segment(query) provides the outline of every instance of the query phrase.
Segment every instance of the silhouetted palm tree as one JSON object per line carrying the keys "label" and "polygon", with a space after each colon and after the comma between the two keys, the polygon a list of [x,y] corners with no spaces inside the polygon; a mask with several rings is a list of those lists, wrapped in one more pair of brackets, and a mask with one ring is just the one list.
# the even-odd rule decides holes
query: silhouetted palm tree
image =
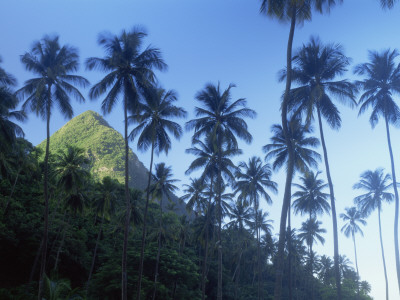
{"label": "silhouetted palm tree", "polygon": [[70,94],[82,103],[85,99],[79,91],[74,85],[85,87],[90,84],[84,77],[70,74],[77,71],[79,64],[79,57],[76,49],[72,47],[59,45],[59,36],[50,37],[46,36],[40,41],[36,41],[33,45],[31,51],[21,56],[21,61],[27,70],[34,73],[36,77],[26,81],[24,86],[16,92],[18,96],[27,97],[23,105],[23,110],[28,109],[40,116],[46,120],[46,146],[44,162],[44,198],[45,202],[43,242],[38,297],[41,300],[43,288],[43,281],[45,270],[47,250],[48,224],[48,167],[50,136],[50,120],[52,111],[55,105],[59,108],[61,112],[65,117],[70,118],[73,116],[73,111],[70,101]]}
{"label": "silhouetted palm tree", "polygon": [[232,102],[231,97],[231,88],[235,86],[231,84],[226,90],[220,91],[220,85],[207,84],[204,89],[200,91],[196,94],[196,98],[204,107],[195,107],[195,113],[197,118],[185,123],[188,130],[194,129],[193,140],[197,140],[201,137],[210,135],[211,142],[216,145],[217,157],[217,212],[219,224],[218,235],[218,278],[217,299],[222,300],[222,242],[221,238],[222,216],[221,190],[222,182],[223,157],[222,153],[225,145],[225,149],[237,149],[238,147],[236,136],[250,143],[253,138],[247,129],[247,125],[243,118],[248,117],[253,118],[257,114],[252,110],[246,107],[246,100],[242,98]]}
{"label": "silhouetted palm tree", "polygon": [[[260,198],[264,198],[268,204],[272,204],[272,199],[265,189],[268,189],[276,193],[277,191],[277,184],[270,179],[272,174],[270,166],[267,164],[263,165],[261,159],[254,156],[249,159],[248,165],[246,162],[240,162],[238,171],[236,172],[235,193],[238,193],[238,200],[242,201],[246,204],[253,205],[254,212],[258,212]],[[257,255],[258,277],[258,288],[257,290],[258,300],[261,296],[261,283],[260,276],[261,278],[260,245],[260,235],[258,219],[258,214],[255,214],[257,246]]]}
{"label": "silhouetted palm tree", "polygon": [[[296,24],[302,23],[306,20],[311,20],[312,14],[312,6],[316,10],[321,13],[325,11],[329,12],[330,8],[338,2],[342,2],[342,0],[261,0],[260,13],[265,14],[270,17],[283,21],[290,22],[290,30],[288,39],[286,60],[287,66],[287,76],[284,96],[281,108],[281,113],[282,127],[288,150],[288,165],[284,197],[282,206],[279,237],[278,248],[278,255],[276,271],[276,278],[274,294],[275,300],[280,300],[282,296],[282,282],[283,272],[284,250],[286,220],[290,206],[291,188],[292,180],[294,169],[294,146],[290,139],[287,124],[288,112],[289,92],[291,88],[292,78],[292,47],[295,28]],[[337,292],[338,298],[341,298],[340,283],[338,281]],[[289,285],[289,298],[292,299],[292,289]]]}
{"label": "silhouetted palm tree", "polygon": [[151,87],[144,90],[144,98],[138,107],[141,114],[136,114],[129,117],[130,122],[139,124],[131,131],[129,138],[133,141],[137,136],[137,146],[139,150],[147,151],[150,147],[151,155],[148,180],[146,194],[146,201],[144,213],[140,264],[139,267],[139,278],[137,295],[137,299],[140,299],[144,254],[147,219],[148,206],[150,194],[150,188],[154,151],[157,155],[163,152],[167,154],[171,147],[171,140],[168,134],[169,132],[177,139],[179,139],[183,130],[179,124],[171,120],[175,118],[182,118],[186,117],[186,110],[173,104],[177,101],[177,94],[172,90],[167,91],[158,87]]}
{"label": "silhouetted palm tree", "polygon": [[186,207],[187,211],[191,213],[191,212],[195,211],[197,215],[201,213],[205,209],[207,205],[206,203],[206,199],[204,194],[206,186],[201,178],[194,179],[190,178],[190,184],[184,184],[185,189],[184,190],[185,194],[180,198],[184,201],[186,201]]}
{"label": "silhouetted palm tree", "polygon": [[[152,69],[165,70],[167,67],[162,58],[159,49],[149,46],[142,50],[143,40],[147,35],[144,29],[140,28],[135,28],[129,32],[124,31],[118,36],[107,33],[99,35],[98,44],[104,48],[106,55],[104,58],[98,58],[92,57],[86,60],[86,67],[90,70],[96,69],[108,73],[102,80],[92,87],[89,94],[92,99],[97,98],[106,93],[106,95],[102,103],[102,110],[104,114],[110,113],[118,102],[121,95],[123,100],[124,122],[125,158],[125,197],[126,207],[128,207],[130,202],[129,197],[129,176],[128,163],[129,157],[128,134],[128,111],[137,114],[137,107],[142,89],[154,83],[156,79]],[[126,209],[122,265],[122,299],[127,300],[127,242],[129,227],[129,209]]]}
{"label": "silhouetted palm tree", "polygon": [[293,186],[297,187],[299,190],[293,194],[294,199],[293,204],[294,210],[296,214],[299,213],[302,215],[308,213],[309,215],[309,219],[314,218],[321,214],[325,213],[329,214],[330,210],[330,206],[327,200],[328,200],[329,194],[324,193],[322,190],[328,186],[322,180],[317,178],[320,172],[315,173],[312,171],[306,173],[299,178],[302,184],[293,184]]}
{"label": "silhouetted palm tree", "polygon": [[381,212],[383,200],[389,203],[393,201],[394,197],[392,193],[387,192],[388,189],[392,187],[391,178],[390,174],[383,174],[383,169],[378,168],[374,171],[368,170],[361,174],[361,180],[352,187],[355,189],[360,189],[366,191],[366,193],[356,197],[354,200],[358,207],[361,213],[365,216],[369,216],[373,211],[377,209],[378,211],[379,232],[381,249],[384,270],[386,289],[386,299],[389,300],[388,291],[388,284],[384,251],[383,243],[382,239],[381,220]]}
{"label": "silhouetted palm tree", "polygon": [[346,237],[352,236],[353,243],[354,247],[357,275],[359,278],[359,272],[358,268],[357,255],[355,238],[355,234],[359,232],[363,237],[363,232],[359,225],[356,223],[360,223],[360,224],[365,226],[366,222],[363,217],[362,213],[355,207],[346,208],[348,207],[345,208],[346,213],[341,213],[340,216],[344,222],[348,222],[341,228],[341,232],[343,232],[344,233]]}
{"label": "silhouetted palm tree", "polygon": [[395,253],[398,287],[400,292],[400,259],[398,235],[399,211],[399,197],[396,185],[396,176],[389,128],[389,124],[396,124],[400,118],[400,109],[393,99],[392,94],[400,92],[400,67],[396,64],[394,60],[399,54],[397,50],[390,51],[390,48],[380,53],[370,50],[369,55],[370,62],[356,66],[354,72],[359,75],[365,75],[366,79],[357,82],[359,86],[364,92],[361,96],[359,102],[360,106],[359,115],[365,112],[368,108],[372,107],[372,112],[370,118],[370,124],[373,129],[381,116],[385,120],[387,140],[391,164],[392,177],[394,184],[393,186],[395,198],[394,242],[395,246]]}
{"label": "silhouetted palm tree", "polygon": [[[311,38],[309,43],[301,47],[297,52],[293,58],[295,66],[292,71],[292,80],[299,85],[291,90],[290,105],[295,114],[300,113],[305,114],[306,118],[306,123],[309,124],[314,118],[314,113],[317,115],[326,171],[330,194],[333,228],[334,248],[335,275],[337,288],[340,284],[339,263],[339,254],[337,220],[333,183],[331,177],[327,151],[322,124],[322,117],[324,117],[329,126],[334,129],[340,128],[341,124],[341,120],[339,111],[333,102],[333,96],[342,102],[351,106],[356,105],[355,98],[356,87],[349,80],[343,80],[335,81],[337,77],[343,75],[347,70],[350,60],[344,55],[342,47],[338,44],[331,44],[323,45],[318,38]],[[282,70],[281,81],[286,77],[286,70]]]}

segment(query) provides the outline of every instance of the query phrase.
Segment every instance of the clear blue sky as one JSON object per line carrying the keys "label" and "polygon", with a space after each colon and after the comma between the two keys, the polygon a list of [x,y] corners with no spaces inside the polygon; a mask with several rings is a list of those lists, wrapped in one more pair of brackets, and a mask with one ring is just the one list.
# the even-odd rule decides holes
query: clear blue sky
{"label": "clear blue sky", "polygon": [[[158,75],[161,84],[167,89],[175,89],[179,95],[179,104],[189,112],[189,118],[193,118],[194,96],[208,82],[216,83],[220,81],[223,88],[232,82],[238,86],[233,91],[234,99],[247,97],[249,107],[257,111],[259,117],[247,123],[255,141],[250,145],[241,144],[244,154],[237,160],[246,160],[253,155],[263,156],[260,148],[269,142],[271,125],[280,121],[279,107],[283,84],[277,82],[277,72],[286,65],[286,48],[289,26],[270,20],[258,13],[260,2],[256,0],[136,0],[132,1],[70,0],[3,0],[0,12],[0,54],[3,59],[3,67],[18,78],[19,86],[33,75],[25,71],[19,59],[24,52],[29,51],[33,41],[40,39],[46,34],[59,34],[61,43],[66,43],[79,49],[82,64],[87,57],[104,55],[102,49],[97,46],[97,35],[104,30],[116,34],[140,24],[147,28],[149,35],[144,42],[160,48],[169,67],[168,71]],[[352,66],[367,61],[367,51],[400,47],[400,4],[391,11],[382,11],[378,0],[350,0],[332,9],[330,15],[314,15],[312,21],[296,29],[294,40],[294,49],[307,42],[311,35],[319,36],[322,42],[335,42],[343,45],[347,55],[352,58]],[[371,131],[367,116],[357,118],[357,111],[338,105],[342,113],[343,124],[340,131],[332,131],[325,126],[326,138],[339,215],[358,193],[351,188],[363,171],[380,167],[390,170],[385,131],[382,123]],[[375,299],[384,299],[384,280],[379,245],[377,214],[373,213],[368,220],[364,239],[357,235],[360,276],[372,284],[372,293]],[[383,210],[383,228],[391,299],[398,299],[394,256],[393,233],[394,205],[390,206],[384,205]],[[174,174],[185,183],[189,180],[183,173],[193,158],[185,154],[185,149],[190,147],[190,132],[178,142],[174,141],[172,150],[167,157],[161,156],[156,162],[164,161],[173,166]],[[30,113],[28,121],[22,125],[27,139],[36,145],[45,139],[45,122]],[[315,247],[318,253],[333,256],[332,227],[330,217],[322,217],[323,225],[327,230],[325,246]],[[278,226],[283,194],[273,195],[274,205],[264,207]],[[339,252],[354,261],[352,241],[339,234]],[[122,109],[119,105],[111,115],[104,116],[110,125],[122,132]],[[89,109],[100,112],[100,100],[94,102],[88,101],[84,104],[73,103],[75,116]],[[398,129],[392,129],[392,135],[396,167],[400,167],[400,137]],[[55,132],[67,121],[55,112],[51,121],[51,132]],[[85,71],[82,66],[79,73],[95,84],[104,74]],[[150,153],[138,153],[133,143],[133,149],[147,167]],[[283,172],[273,176],[282,191],[284,183]],[[294,225],[298,228],[304,220],[299,216],[294,218]],[[346,77],[356,79],[349,71]],[[325,177],[324,168],[321,164],[321,169]],[[339,228],[343,225],[339,219]]]}

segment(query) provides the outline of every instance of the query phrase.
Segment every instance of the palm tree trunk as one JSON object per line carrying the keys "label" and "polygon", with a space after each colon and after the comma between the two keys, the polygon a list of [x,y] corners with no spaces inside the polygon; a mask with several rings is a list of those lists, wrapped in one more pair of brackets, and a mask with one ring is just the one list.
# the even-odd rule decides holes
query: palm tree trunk
{"label": "palm tree trunk", "polygon": [[311,299],[314,300],[314,290],[313,273],[313,255],[312,246],[313,242],[311,239],[310,248],[310,279],[311,295]]}
{"label": "palm tree trunk", "polygon": [[276,276],[274,292],[274,300],[281,300],[282,294],[282,284],[283,272],[284,254],[285,236],[287,212],[290,204],[291,190],[291,186],[294,168],[294,156],[293,147],[288,133],[287,120],[288,105],[292,74],[292,47],[295,28],[296,20],[296,6],[293,4],[290,29],[287,47],[287,70],[286,85],[284,97],[282,104],[282,111],[281,115],[283,132],[285,136],[288,149],[288,164],[284,195],[281,214],[277,257],[276,270]]}
{"label": "palm tree trunk", "polygon": [[86,286],[86,298],[88,293],[88,292],[92,275],[94,270],[95,261],[97,252],[98,246],[100,240],[102,229],[103,224],[104,220],[104,211],[103,213],[99,229],[98,235],[97,237],[93,255],[91,266],[89,274],[88,279]]}
{"label": "palm tree trunk", "polygon": [[385,280],[386,296],[386,300],[389,300],[388,287],[388,282],[386,266],[385,259],[383,243],[382,239],[381,222],[381,218],[380,207],[378,207],[378,211],[379,231],[380,240],[382,259],[383,263]]}
{"label": "palm tree trunk", "polygon": [[128,127],[127,104],[127,100],[125,96],[124,101],[124,130],[125,152],[125,195],[126,211],[125,215],[124,238],[123,243],[122,266],[122,300],[127,300],[128,296],[127,295],[127,255],[128,239],[130,216],[130,205],[129,182],[129,171],[128,167],[129,157],[128,134]]}
{"label": "palm tree trunk", "polygon": [[355,235],[353,230],[352,232],[352,236],[354,248],[355,255],[355,259],[357,274],[357,299],[359,299],[359,273],[357,257],[356,244],[355,239]]}
{"label": "palm tree trunk", "polygon": [[41,257],[40,277],[39,282],[38,296],[38,300],[42,300],[43,287],[46,263],[47,250],[48,236],[48,218],[49,210],[48,187],[48,162],[49,156],[50,134],[50,112],[51,90],[51,85],[49,85],[48,90],[48,103],[46,110],[47,115],[46,116],[46,132],[47,136],[46,143],[46,148],[44,166],[44,197],[45,203],[44,220],[43,243]]}
{"label": "palm tree trunk", "polygon": [[163,214],[162,205],[162,198],[161,196],[160,203],[160,221],[159,226],[158,243],[158,247],[156,261],[155,272],[154,283],[154,287],[152,299],[155,300],[157,288],[157,284],[159,267],[160,256],[161,244],[161,239],[162,221]]}
{"label": "palm tree trunk", "polygon": [[154,137],[152,140],[151,153],[151,157],[149,171],[148,181],[146,193],[146,199],[144,215],[143,220],[143,228],[141,246],[141,252],[139,268],[139,273],[138,286],[136,299],[139,300],[141,299],[141,286],[143,273],[144,251],[145,245],[146,229],[147,219],[146,221],[147,216],[148,208],[150,193],[150,185],[151,181],[152,169],[154,153]]}
{"label": "palm tree trunk", "polygon": [[222,231],[222,154],[221,156],[222,148],[222,136],[217,135],[218,147],[218,157],[217,155],[218,163],[217,188],[217,193],[218,191],[217,197],[218,231],[218,270],[217,291],[217,300],[222,300],[222,239],[221,235]]}
{"label": "palm tree trunk", "polygon": [[258,216],[258,203],[255,202],[258,202],[254,199],[253,198],[254,203],[255,217],[256,225],[256,229],[257,235],[256,233],[257,243],[257,264],[258,282],[257,290],[258,300],[262,299],[261,298],[261,288],[260,283],[261,285],[260,277],[261,273],[260,262],[260,239]]}
{"label": "palm tree trunk", "polygon": [[337,220],[335,202],[334,192],[333,185],[330,173],[329,165],[326,146],[323,132],[321,116],[320,109],[319,105],[317,105],[317,110],[319,126],[321,142],[323,149],[325,166],[326,170],[328,183],[330,192],[331,208],[333,225],[334,243],[334,262],[335,276],[337,291],[337,300],[341,300],[341,288],[339,264],[339,250],[338,239]]}
{"label": "palm tree trunk", "polygon": [[202,300],[205,300],[205,295],[206,275],[207,270],[208,250],[209,230],[209,223],[211,215],[210,214],[212,196],[213,182],[213,176],[211,176],[210,181],[210,193],[208,205],[206,223],[205,228],[206,226],[206,231],[205,250],[203,263],[202,274],[201,282],[202,296]]}
{"label": "palm tree trunk", "polygon": [[393,155],[390,137],[389,126],[388,121],[387,114],[385,114],[385,120],[387,136],[388,145],[391,163],[392,177],[393,181],[393,185],[395,197],[395,209],[394,232],[395,251],[396,267],[398,284],[399,292],[400,290],[400,268],[399,245],[398,237],[399,207],[399,197],[397,189],[397,183],[395,171]]}

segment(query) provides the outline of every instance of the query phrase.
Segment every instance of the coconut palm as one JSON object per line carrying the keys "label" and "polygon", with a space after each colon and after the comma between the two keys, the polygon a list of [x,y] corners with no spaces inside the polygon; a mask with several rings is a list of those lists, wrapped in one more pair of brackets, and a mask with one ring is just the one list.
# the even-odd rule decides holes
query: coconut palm
{"label": "coconut palm", "polygon": [[204,181],[199,178],[194,179],[190,178],[190,184],[186,184],[182,185],[186,188],[184,190],[185,194],[180,198],[184,201],[188,201],[186,203],[186,208],[188,212],[196,211],[195,212],[197,216],[201,211],[205,210],[206,203],[206,199],[204,193],[206,185],[205,186]]}
{"label": "coconut palm", "polygon": [[90,83],[86,79],[81,76],[70,74],[77,71],[79,64],[79,57],[76,49],[72,47],[60,45],[58,36],[51,37],[46,36],[40,41],[34,42],[31,52],[26,53],[21,56],[21,61],[27,70],[34,73],[36,77],[26,81],[24,86],[16,92],[18,96],[26,99],[23,105],[24,110],[28,109],[40,116],[46,120],[46,137],[47,135],[44,165],[44,198],[45,202],[43,244],[38,295],[38,299],[41,299],[43,288],[43,281],[45,270],[47,250],[48,222],[49,199],[48,198],[48,167],[50,136],[50,122],[51,114],[55,105],[59,108],[61,112],[65,117],[70,118],[73,116],[73,111],[70,101],[70,96],[74,97],[80,102],[86,100],[74,85],[85,87]]}
{"label": "coconut palm", "polygon": [[[356,66],[354,72],[359,75],[365,75],[366,79],[357,82],[359,86],[364,92],[361,96],[359,102],[360,106],[359,115],[363,113],[370,108],[372,109],[370,120],[371,127],[374,128],[381,116],[385,122],[388,147],[391,165],[392,177],[394,183],[397,183],[390,135],[389,124],[395,124],[399,121],[400,115],[400,110],[398,106],[395,102],[392,95],[400,92],[400,67],[394,61],[399,54],[397,50],[393,50],[387,49],[380,53],[373,51],[369,51],[369,58],[370,62]],[[395,253],[398,287],[400,292],[400,259],[398,235],[399,211],[399,195],[395,184],[393,186],[395,198],[394,242],[395,246]]]}
{"label": "coconut palm", "polygon": [[325,255],[320,256],[319,264],[318,275],[319,279],[324,283],[322,284],[328,285],[330,284],[334,277],[334,273],[333,262],[331,258]]}
{"label": "coconut palm", "polygon": [[[118,36],[111,35],[110,33],[106,33],[99,35],[98,44],[104,48],[106,55],[104,58],[98,58],[92,57],[86,60],[86,67],[90,70],[96,69],[108,73],[103,79],[91,88],[89,95],[92,99],[100,97],[102,95],[106,94],[102,104],[102,110],[104,114],[111,113],[121,96],[123,101],[124,121],[125,159],[125,197],[126,207],[128,207],[130,202],[129,197],[129,177],[128,162],[129,158],[128,133],[128,110],[136,114],[141,90],[146,87],[155,82],[155,75],[152,69],[165,70],[167,67],[162,58],[159,49],[148,46],[143,51],[143,40],[147,35],[144,29],[138,27],[129,32],[124,31]],[[129,227],[129,209],[126,209],[122,265],[122,299],[127,300],[127,242]]]}
{"label": "coconut palm", "polygon": [[[307,172],[311,168],[316,168],[321,158],[319,153],[312,149],[318,147],[320,143],[318,139],[309,135],[313,133],[313,126],[304,126],[299,118],[292,118],[288,123],[288,133],[293,142],[294,160],[294,172],[298,171],[303,173]],[[268,160],[274,159],[272,165],[273,169],[276,171],[280,169],[284,166],[288,167],[288,149],[282,127],[281,125],[276,124],[271,127],[273,135],[271,138],[271,143],[266,145],[262,148],[266,154],[265,159]]]}
{"label": "coconut palm", "polygon": [[[8,73],[2,68],[0,66],[0,143],[1,141],[0,151],[4,151],[7,146],[13,144],[18,136],[24,136],[22,128],[10,120],[14,119],[18,121],[23,121],[26,119],[26,115],[24,111],[13,111],[18,105],[19,102],[17,96],[16,98],[10,88],[15,86],[17,82],[14,76]],[[2,61],[1,56],[0,58],[0,64]]]}
{"label": "coconut palm", "polygon": [[299,189],[299,190],[294,193],[292,197],[294,197],[293,205],[295,213],[305,214],[309,213],[309,219],[314,218],[321,214],[325,213],[329,214],[330,210],[330,206],[328,202],[329,194],[324,193],[322,190],[328,186],[324,183],[322,179],[317,178],[320,172],[315,173],[311,171],[304,174],[304,176],[298,177],[303,184],[292,184]]}
{"label": "coconut palm", "polygon": [[173,104],[177,101],[177,94],[172,90],[167,91],[159,87],[149,87],[144,90],[144,98],[142,103],[138,107],[140,114],[135,114],[129,117],[129,121],[138,124],[131,132],[128,137],[132,140],[137,139],[137,146],[140,151],[147,151],[150,147],[151,155],[149,173],[146,194],[146,201],[143,220],[143,226],[140,263],[139,268],[139,278],[137,294],[137,299],[140,299],[143,268],[144,253],[147,219],[148,206],[150,195],[150,189],[152,169],[154,153],[159,154],[163,152],[167,154],[171,147],[171,140],[168,134],[169,132],[178,140],[182,134],[182,129],[179,124],[171,120],[175,118],[182,118],[186,117],[186,110]]}
{"label": "coconut palm", "polygon": [[381,226],[381,215],[382,205],[384,201],[389,203],[393,201],[394,197],[392,193],[388,192],[392,185],[391,180],[391,175],[383,173],[383,169],[378,168],[374,171],[369,170],[362,173],[360,181],[353,186],[354,189],[360,189],[365,191],[366,193],[356,197],[354,200],[363,216],[369,216],[374,210],[378,209],[378,219],[380,242],[381,247],[382,259],[384,270],[386,289],[386,299],[389,299],[388,292],[388,284],[384,251]]}
{"label": "coconut palm", "polygon": [[198,139],[203,136],[211,135],[211,141],[216,144],[217,156],[217,211],[219,223],[218,236],[218,280],[217,299],[222,300],[222,247],[221,242],[222,214],[221,196],[222,176],[222,170],[223,166],[222,161],[222,150],[225,143],[227,149],[237,149],[238,147],[236,136],[242,139],[248,143],[252,142],[252,135],[248,132],[246,123],[243,118],[247,117],[253,118],[257,114],[252,110],[246,107],[246,100],[242,98],[232,102],[231,95],[231,89],[236,86],[231,84],[226,90],[221,91],[220,85],[207,84],[204,89],[200,91],[196,94],[196,98],[204,107],[195,107],[195,113],[197,118],[185,123],[188,130],[194,129],[193,140]]}
{"label": "coconut palm", "polygon": [[380,1],[382,8],[386,8],[390,9],[394,7],[395,2],[397,2],[397,0],[380,0]]}
{"label": "coconut palm", "polygon": [[169,201],[171,196],[179,188],[173,184],[180,180],[171,179],[172,175],[172,171],[171,167],[166,167],[165,163],[160,163],[155,166],[155,174],[153,175],[153,179],[154,183],[151,188],[152,195],[154,199],[159,199],[160,203],[160,218],[159,223],[158,244],[158,248],[156,260],[153,295],[152,299],[154,300],[156,296],[158,275],[161,245],[161,235],[163,228],[163,224],[162,220],[163,216],[163,197],[167,197]]}
{"label": "coconut palm", "polygon": [[108,176],[103,178],[101,183],[97,183],[96,185],[94,197],[94,205],[96,213],[101,219],[98,233],[94,250],[93,255],[91,266],[89,273],[88,278],[86,285],[86,296],[88,293],[91,279],[94,269],[98,246],[100,239],[102,231],[103,225],[105,219],[110,219],[111,215],[115,212],[115,208],[116,202],[119,196],[120,186],[117,180]]}
{"label": "coconut palm", "polygon": [[[301,47],[293,57],[294,67],[292,71],[292,80],[299,85],[291,90],[290,105],[291,109],[297,113],[306,115],[306,124],[308,124],[314,119],[314,115],[317,115],[327,177],[329,187],[332,216],[334,244],[334,255],[336,284],[339,288],[340,283],[339,264],[339,252],[336,210],[334,192],[323,129],[322,116],[331,128],[335,129],[339,129],[341,125],[341,120],[339,111],[333,101],[334,97],[342,102],[351,106],[356,105],[355,98],[356,87],[349,80],[336,80],[337,77],[343,75],[347,70],[350,60],[344,55],[342,47],[338,44],[331,44],[323,45],[318,38],[312,37],[309,43]],[[281,81],[286,77],[287,71],[283,70],[281,74]]]}
{"label": "coconut palm", "polygon": [[[272,204],[272,200],[266,189],[276,193],[277,191],[277,184],[270,179],[272,174],[270,166],[267,164],[263,165],[261,159],[254,156],[249,159],[248,164],[245,162],[240,162],[238,171],[236,173],[235,191],[238,195],[238,200],[242,201],[246,204],[253,205],[253,209],[256,213],[259,210],[260,198],[264,198],[268,204]],[[258,291],[257,289],[258,300],[261,296],[261,283],[260,278],[261,274],[260,251],[260,231],[257,229],[256,233],[257,239],[257,254],[258,276]],[[259,227],[258,218],[258,212],[255,216],[256,228]]]}
{"label": "coconut palm", "polygon": [[341,229],[341,231],[346,235],[344,236],[349,237],[351,235],[353,241],[355,256],[355,261],[356,265],[357,275],[359,278],[359,272],[358,268],[357,255],[355,239],[355,234],[359,232],[363,237],[363,232],[361,228],[357,223],[361,223],[360,224],[365,226],[366,222],[363,217],[362,213],[355,207],[346,208],[348,207],[345,208],[346,213],[341,213],[340,216],[344,222],[346,222]]}
{"label": "coconut palm", "polygon": [[[284,196],[282,206],[279,237],[278,248],[278,255],[276,273],[276,280],[274,294],[275,300],[280,300],[282,296],[282,282],[283,272],[284,248],[286,220],[290,206],[291,186],[294,169],[294,146],[290,139],[287,125],[289,94],[291,88],[292,78],[292,47],[295,28],[296,24],[302,23],[306,20],[311,20],[312,16],[312,8],[321,13],[325,12],[329,12],[330,8],[338,2],[342,2],[342,0],[261,0],[260,13],[265,14],[269,17],[278,19],[279,21],[290,22],[290,28],[287,46],[286,66],[287,70],[287,74],[285,90],[281,110],[282,127],[288,150],[288,165]],[[337,297],[341,298],[340,282],[337,282]],[[289,289],[290,299],[292,298],[292,291],[290,285]]]}
{"label": "coconut palm", "polygon": [[326,229],[320,228],[321,223],[323,222],[318,221],[314,218],[312,218],[302,223],[301,229],[300,227],[298,236],[301,241],[305,241],[309,249],[310,263],[310,273],[313,274],[313,268],[312,270],[313,260],[313,252],[312,247],[314,243],[318,241],[322,244],[324,244],[325,240],[322,236],[321,234],[326,233]]}

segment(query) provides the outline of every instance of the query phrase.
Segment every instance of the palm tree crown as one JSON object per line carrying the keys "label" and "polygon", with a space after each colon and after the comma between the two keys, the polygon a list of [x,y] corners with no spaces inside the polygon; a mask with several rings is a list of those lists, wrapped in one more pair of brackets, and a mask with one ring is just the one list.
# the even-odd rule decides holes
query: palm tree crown
{"label": "palm tree crown", "polygon": [[[306,136],[313,132],[312,126],[305,126],[301,124],[301,120],[298,118],[292,118],[292,120],[288,122],[288,133],[294,145],[294,165],[295,171],[305,172],[309,170],[309,167],[316,168],[321,158],[320,154],[310,148],[315,148],[319,146],[320,143],[318,139],[312,136]],[[274,170],[279,170],[285,163],[287,166],[288,158],[288,150],[283,130],[281,125],[274,124],[271,129],[273,135],[271,138],[271,143],[263,146],[263,150],[266,154],[265,159],[267,160],[275,158],[272,165]]]}
{"label": "palm tree crown", "polygon": [[363,237],[363,232],[361,228],[357,223],[361,223],[360,224],[365,226],[366,225],[366,221],[364,220],[363,216],[359,210],[358,211],[356,207],[352,207],[348,208],[345,208],[346,213],[341,213],[340,216],[344,222],[346,222],[341,229],[341,231],[346,235],[344,236],[349,237],[350,235],[354,236],[354,235],[359,232]]}
{"label": "palm tree crown", "polygon": [[304,174],[304,175],[299,178],[302,184],[292,184],[300,190],[293,194],[294,199],[293,205],[295,213],[299,213],[303,214],[308,213],[311,218],[324,213],[324,212],[329,214],[330,210],[330,206],[328,200],[329,194],[323,192],[322,190],[328,186],[322,180],[317,178],[320,172],[315,173],[311,171]]}

